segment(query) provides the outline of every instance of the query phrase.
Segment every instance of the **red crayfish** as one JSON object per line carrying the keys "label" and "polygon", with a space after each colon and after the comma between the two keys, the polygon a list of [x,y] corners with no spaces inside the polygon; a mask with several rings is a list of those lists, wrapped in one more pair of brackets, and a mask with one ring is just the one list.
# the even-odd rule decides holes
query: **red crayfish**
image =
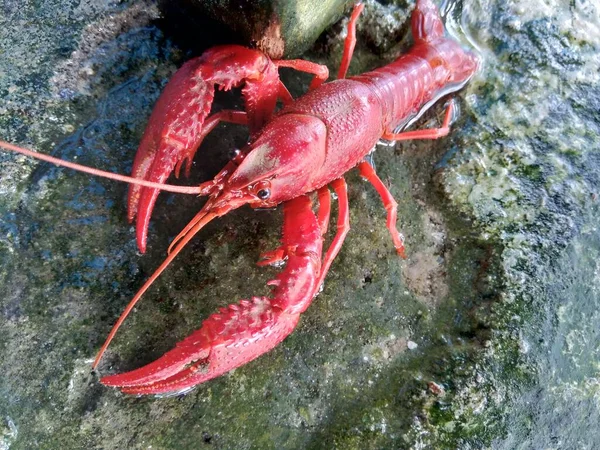
{"label": "red crayfish", "polygon": [[[338,80],[326,84],[327,67],[302,60],[272,60],[260,51],[233,45],[215,47],[187,63],[173,76],[156,104],[134,161],[132,178],[110,174],[58,160],[4,143],[3,147],[58,164],[131,183],[128,209],[130,221],[137,217],[137,242],[141,252],[145,251],[149,220],[160,190],[193,193],[209,197],[206,204],[170,245],[167,258],[136,294],[113,328],[94,363],[95,368],[120,325],[143,294],[183,248],[208,222],[246,204],[256,208],[272,207],[284,202],[284,219],[282,243],[278,249],[265,255],[259,265],[285,262],[285,268],[269,285],[274,286],[271,297],[254,297],[222,309],[202,323],[202,327],[154,362],[127,373],[103,377],[100,382],[131,394],[168,394],[182,392],[244,364],[269,351],[290,334],[318,291],[349,230],[348,200],[343,175],[357,165],[362,176],[371,182],[380,195],[387,211],[387,225],[398,253],[404,255],[403,239],[396,229],[397,203],[365,158],[380,140],[435,139],[448,134],[452,110],[451,102],[441,128],[397,133],[396,129],[414,119],[424,107],[459,89],[472,77],[478,66],[477,57],[446,36],[438,10],[431,0],[418,0],[411,19],[414,45],[409,52],[388,65],[367,73],[345,79],[356,40],[355,25],[364,5],[357,4],[351,16]],[[177,174],[185,163],[187,173],[194,155],[204,138],[221,121],[248,125],[251,140],[214,179],[195,187],[177,187],[164,184],[174,170]],[[209,117],[215,86],[226,90],[243,84],[246,111],[222,111]],[[293,99],[278,77],[278,67],[294,68],[314,75],[309,92],[297,100]],[[330,210],[329,185],[337,195],[339,206],[336,235],[322,260],[323,237],[327,229]],[[308,193],[317,191],[319,212],[314,214]],[[278,99],[285,105],[275,114]]]}

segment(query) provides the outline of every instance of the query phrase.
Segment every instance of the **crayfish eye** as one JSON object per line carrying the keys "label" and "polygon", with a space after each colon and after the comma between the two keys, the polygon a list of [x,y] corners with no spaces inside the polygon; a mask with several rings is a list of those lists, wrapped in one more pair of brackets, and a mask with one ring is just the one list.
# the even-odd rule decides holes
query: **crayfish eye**
{"label": "crayfish eye", "polygon": [[262,189],[260,189],[256,194],[259,199],[264,200],[265,200],[269,198],[271,194],[270,190],[266,188]]}
{"label": "crayfish eye", "polygon": [[259,199],[264,201],[268,199],[271,195],[271,191],[270,189],[271,185],[268,180],[264,180],[259,182],[252,187],[251,188],[251,192]]}

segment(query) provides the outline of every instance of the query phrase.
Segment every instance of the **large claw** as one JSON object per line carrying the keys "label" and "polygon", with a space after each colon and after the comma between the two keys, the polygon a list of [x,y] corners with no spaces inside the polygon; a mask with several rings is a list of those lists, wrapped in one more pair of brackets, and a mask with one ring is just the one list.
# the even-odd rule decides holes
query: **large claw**
{"label": "large claw", "polygon": [[186,391],[194,386],[245,364],[272,349],[293,331],[299,320],[299,316],[308,306],[318,291],[317,281],[320,275],[323,240],[320,224],[311,208],[311,200],[306,196],[301,196],[286,203],[284,207],[284,221],[282,245],[278,252],[286,258],[286,268],[269,284],[274,286],[272,298],[256,297],[225,308],[208,318],[199,329],[159,359],[141,368],[122,374],[104,377],[100,381],[106,385],[120,387],[123,392],[130,394],[168,394]]}
{"label": "large claw", "polygon": [[223,308],[220,313],[213,315],[203,323],[202,327],[157,360],[139,369],[126,373],[103,378],[101,382],[106,385],[122,387],[123,392],[134,394],[156,394],[181,391],[223,374],[250,361],[272,349],[293,331],[299,319],[299,314],[289,314],[272,304],[271,299],[264,297],[255,297],[250,301],[244,300],[238,304]]}
{"label": "large claw", "polygon": [[[188,173],[192,159],[202,140],[204,122],[211,109],[215,85],[224,91],[245,83],[242,92],[245,99],[248,125],[251,133],[256,132],[271,116],[275,107],[279,90],[279,81],[277,68],[269,58],[259,51],[233,45],[211,48],[201,56],[189,61],[180,68],[171,79],[156,103],[135,158],[132,171],[133,177],[163,184],[175,168],[179,169],[184,162]],[[139,250],[145,253],[149,220],[160,190],[136,185],[131,185],[129,193],[128,217],[131,222],[137,214],[137,239]]]}

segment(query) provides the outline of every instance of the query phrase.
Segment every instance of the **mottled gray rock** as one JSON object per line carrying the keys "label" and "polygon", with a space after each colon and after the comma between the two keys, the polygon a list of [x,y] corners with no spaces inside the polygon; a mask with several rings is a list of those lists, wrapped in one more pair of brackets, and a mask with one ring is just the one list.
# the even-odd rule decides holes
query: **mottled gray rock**
{"label": "mottled gray rock", "polygon": [[[0,418],[0,448],[296,448],[584,448],[596,447],[599,414],[597,375],[599,345],[598,222],[600,106],[598,9],[591,3],[559,1],[547,3],[463,1],[447,17],[448,27],[480,47],[484,65],[474,81],[458,95],[461,114],[448,139],[379,148],[375,156],[378,173],[400,203],[399,227],[407,238],[407,261],[398,260],[385,226],[385,213],[375,192],[355,174],[349,174],[352,230],[327,279],[325,288],[305,313],[297,330],[273,352],[178,399],[128,398],[98,384],[89,364],[124,305],[164,257],[167,245],[203,203],[195,198],[162,194],[152,222],[148,254],[137,254],[133,231],[125,218],[126,187],[0,152]],[[4,138],[95,167],[127,174],[151,107],[170,75],[189,56],[164,35],[160,9],[144,2],[108,3],[46,1],[33,3],[5,2],[0,19],[0,135]],[[217,221],[200,234],[150,291],[121,331],[100,368],[103,374],[130,369],[154,359],[190,333],[216,308],[253,294],[267,294],[265,283],[275,269],[254,268],[259,254],[277,244],[281,213],[242,210]],[[409,44],[386,44],[397,38],[405,8],[368,2],[355,59],[351,70],[358,72],[387,60]],[[195,163],[192,183],[209,178],[247,137],[244,128],[224,125],[208,138]],[[344,26],[338,23],[307,56],[337,68]],[[416,126],[435,126],[444,112],[438,104]],[[293,93],[303,91],[305,77],[285,73]],[[216,107],[241,107],[235,94],[218,97]]]}

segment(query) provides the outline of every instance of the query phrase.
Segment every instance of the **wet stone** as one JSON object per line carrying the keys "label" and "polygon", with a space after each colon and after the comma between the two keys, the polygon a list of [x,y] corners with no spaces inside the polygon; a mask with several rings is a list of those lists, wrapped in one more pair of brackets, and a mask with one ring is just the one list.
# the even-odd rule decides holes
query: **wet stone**
{"label": "wet stone", "polygon": [[[234,0],[216,0],[206,1],[188,0],[163,2],[161,7],[170,20],[181,20],[193,29],[201,24],[215,29],[215,33],[225,34],[224,29],[235,34],[232,39],[259,48],[273,58],[296,57],[308,49],[326,28],[340,19],[353,3],[347,0],[325,0],[263,1],[241,3]],[[206,25],[206,17],[215,22]]]}
{"label": "wet stone", "polygon": [[[164,258],[169,243],[203,204],[193,196],[160,195],[152,220],[148,252],[141,256],[125,211],[127,187],[0,151],[0,448],[247,448],[597,448],[600,413],[597,378],[600,311],[599,173],[600,110],[600,10],[591,2],[554,1],[551,8],[529,2],[471,2],[455,2],[445,16],[449,32],[479,48],[483,62],[479,73],[457,97],[461,112],[448,138],[378,147],[374,155],[377,172],[399,203],[398,227],[406,238],[408,260],[398,259],[385,225],[386,217],[377,193],[355,173],[348,173],[351,231],[320,292],[290,337],[268,354],[184,395],[167,398],[132,398],[102,386],[90,369],[92,360],[121,310]],[[0,15],[0,137],[59,157],[127,174],[153,104],[174,70],[200,51],[180,39],[173,28],[185,28],[163,4],[140,2],[6,2]],[[146,295],[121,330],[99,368],[101,375],[133,369],[157,358],[198,327],[213,311],[241,299],[270,293],[266,283],[280,269],[255,267],[260,253],[277,248],[282,212],[241,209],[211,224],[195,238]],[[406,6],[401,2],[367,2],[351,73],[383,64],[407,46]],[[243,127],[224,124],[208,136],[193,165],[190,184],[211,178],[249,137]],[[284,53],[300,54],[343,9],[342,2],[320,2],[306,19],[329,7],[319,23],[292,33],[280,3],[259,3],[267,22],[279,13]],[[326,64],[336,73],[345,32],[343,19],[324,33],[304,57]],[[310,79],[284,70],[284,80],[294,95],[305,91]],[[441,103],[425,114],[415,127],[435,127],[444,115]],[[225,42],[208,28],[193,28],[200,47]],[[237,92],[217,96],[215,108],[242,108]],[[226,3],[205,3],[215,11]]]}

